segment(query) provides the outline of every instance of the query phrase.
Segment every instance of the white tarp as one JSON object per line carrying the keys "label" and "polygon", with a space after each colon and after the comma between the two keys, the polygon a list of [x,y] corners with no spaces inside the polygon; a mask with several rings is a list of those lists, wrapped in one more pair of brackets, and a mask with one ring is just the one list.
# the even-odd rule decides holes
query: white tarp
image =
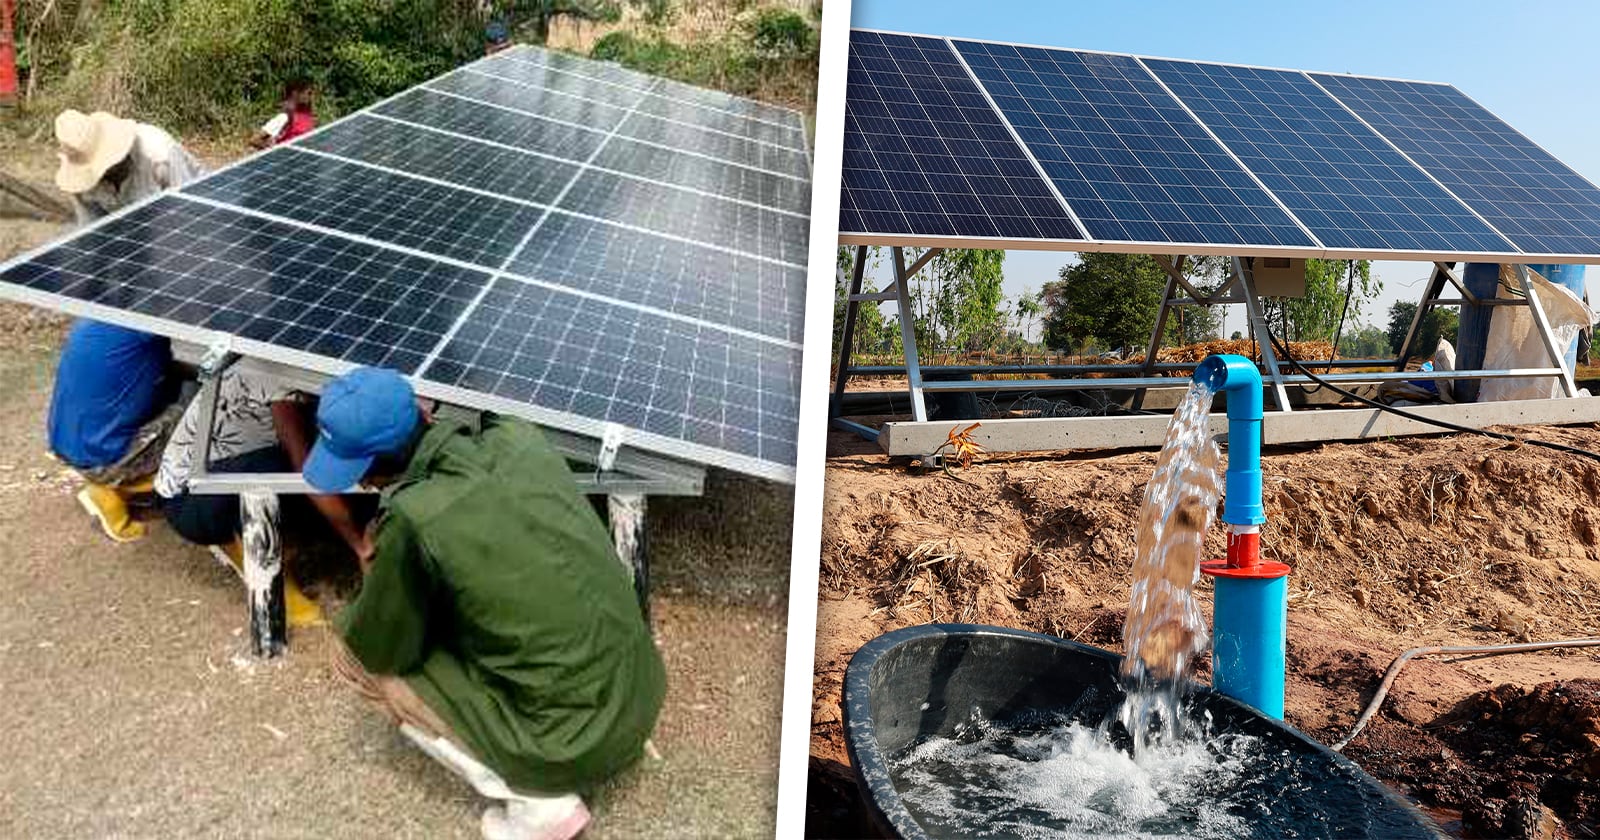
{"label": "white tarp", "polygon": [[[1490,370],[1551,367],[1557,364],[1552,362],[1536,327],[1530,306],[1503,306],[1495,308],[1487,339],[1483,369]],[[1550,282],[1535,272],[1530,271],[1534,292],[1552,329],[1555,347],[1563,356],[1581,329],[1594,323],[1597,316],[1578,296],[1568,289]],[[1565,396],[1556,377],[1519,377],[1481,380],[1478,402],[1559,398]],[[1502,265],[1498,297],[1509,297],[1521,287],[1513,266]]]}

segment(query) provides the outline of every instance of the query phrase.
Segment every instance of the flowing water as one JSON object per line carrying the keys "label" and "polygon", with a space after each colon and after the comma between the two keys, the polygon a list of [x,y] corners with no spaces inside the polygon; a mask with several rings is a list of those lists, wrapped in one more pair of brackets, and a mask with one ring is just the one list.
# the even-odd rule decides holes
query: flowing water
{"label": "flowing water", "polygon": [[1184,738],[1178,695],[1192,661],[1210,644],[1205,617],[1193,597],[1206,537],[1213,521],[1220,494],[1218,447],[1208,431],[1213,389],[1206,383],[1195,381],[1174,414],[1141,507],[1129,607],[1124,628],[1125,656],[1122,675],[1129,693],[1119,712],[1120,721],[1133,736],[1135,753],[1161,742]]}

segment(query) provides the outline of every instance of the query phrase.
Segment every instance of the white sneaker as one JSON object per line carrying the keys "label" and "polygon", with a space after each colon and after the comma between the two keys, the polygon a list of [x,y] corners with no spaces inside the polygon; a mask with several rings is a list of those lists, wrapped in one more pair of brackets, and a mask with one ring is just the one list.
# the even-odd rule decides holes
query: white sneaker
{"label": "white sneaker", "polygon": [[484,840],[570,840],[581,834],[590,821],[590,813],[580,798],[574,793],[560,797],[546,798],[516,798],[488,807],[483,814],[481,827]]}

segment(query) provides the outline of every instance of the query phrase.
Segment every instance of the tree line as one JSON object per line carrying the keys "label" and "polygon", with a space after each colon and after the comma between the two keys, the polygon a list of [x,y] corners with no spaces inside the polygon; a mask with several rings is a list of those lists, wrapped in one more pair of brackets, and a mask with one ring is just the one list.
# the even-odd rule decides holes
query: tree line
{"label": "tree line", "polygon": [[[918,273],[909,290],[918,353],[968,353],[977,351],[1131,355],[1142,352],[1154,330],[1168,279],[1167,271],[1147,255],[1080,253],[1037,292],[1027,289],[1010,299],[1003,293],[1004,251],[946,248]],[[1385,358],[1398,350],[1416,310],[1416,303],[1398,303],[1389,309],[1387,329],[1362,323],[1367,308],[1382,288],[1367,261],[1307,260],[1305,296],[1296,298],[1263,298],[1262,306],[1272,334],[1289,341],[1337,342],[1343,358]],[[1163,347],[1221,339],[1221,307],[1184,306],[1171,309],[1161,337]],[[900,355],[899,315],[886,316],[876,304],[861,304],[852,341],[853,353]],[[1191,286],[1207,296],[1221,288],[1232,269],[1226,258],[1204,257],[1186,261],[1182,273]],[[1424,320],[1413,355],[1430,355],[1441,337],[1455,340],[1456,310],[1435,308]],[[855,247],[840,247],[834,317],[834,352],[842,339],[848,279],[854,266]],[[863,292],[877,291],[870,279],[884,267],[888,249],[871,247]],[[920,252],[908,248],[908,265]],[[1236,330],[1231,338],[1248,337]]]}

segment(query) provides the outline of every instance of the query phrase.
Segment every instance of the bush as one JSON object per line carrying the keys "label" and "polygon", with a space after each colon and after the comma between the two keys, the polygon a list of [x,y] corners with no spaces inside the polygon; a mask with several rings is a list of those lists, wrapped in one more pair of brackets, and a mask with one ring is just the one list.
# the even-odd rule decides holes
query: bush
{"label": "bush", "polygon": [[756,17],[753,28],[753,42],[757,54],[764,58],[791,58],[804,55],[810,48],[813,36],[813,30],[801,14],[787,9],[769,8],[761,11]]}
{"label": "bush", "polygon": [[53,64],[41,110],[52,113],[59,108],[102,109],[158,123],[177,131],[236,131],[260,121],[277,108],[283,81],[296,76],[310,77],[319,89],[319,115],[324,121],[438,74],[481,52],[482,21],[474,4],[450,0],[127,0],[98,7],[70,50],[71,64]]}

